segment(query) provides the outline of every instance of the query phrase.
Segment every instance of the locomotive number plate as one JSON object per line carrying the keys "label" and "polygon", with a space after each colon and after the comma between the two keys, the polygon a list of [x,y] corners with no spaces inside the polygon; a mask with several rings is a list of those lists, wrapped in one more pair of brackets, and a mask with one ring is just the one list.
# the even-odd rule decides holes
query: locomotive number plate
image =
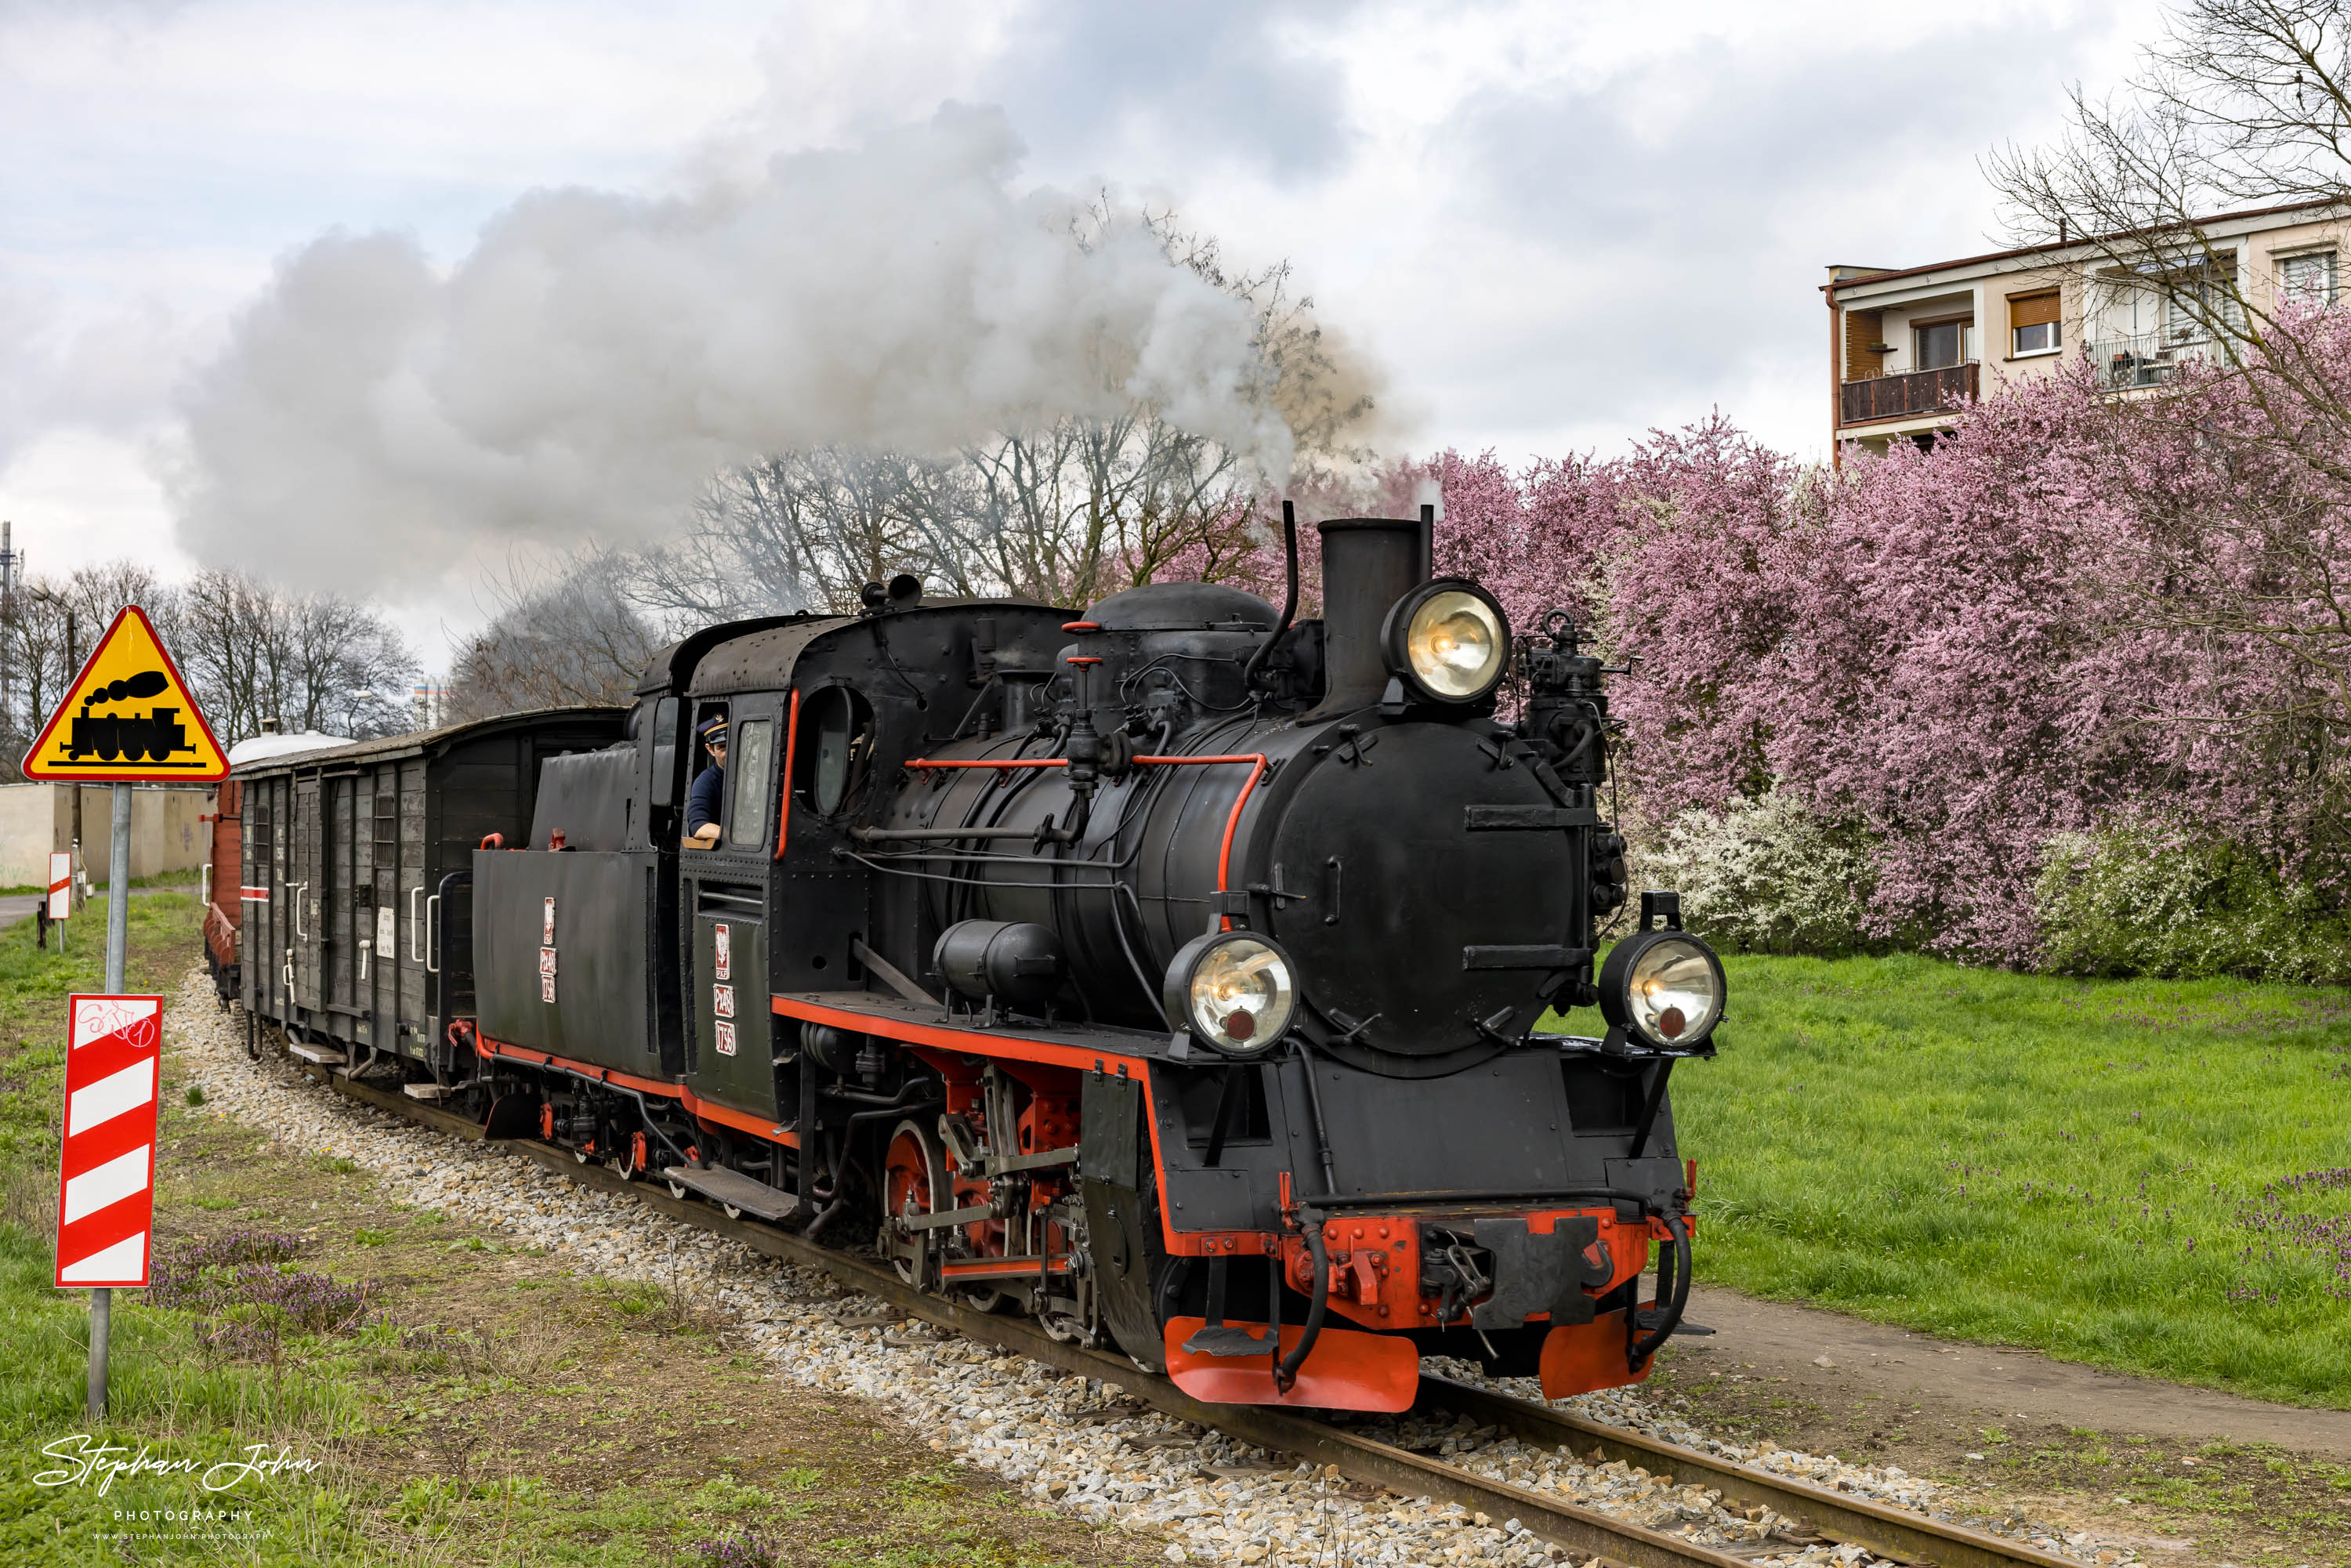
{"label": "locomotive number plate", "polygon": [[731,947],[729,925],[724,923],[714,923],[714,978],[717,980],[731,980]]}
{"label": "locomotive number plate", "polygon": [[715,1047],[718,1054],[733,1058],[737,1053],[737,1031],[735,1023],[721,1019],[714,1024]]}
{"label": "locomotive number plate", "polygon": [[714,984],[713,991],[714,1013],[718,1019],[732,1019],[736,1013],[734,990],[730,984]]}

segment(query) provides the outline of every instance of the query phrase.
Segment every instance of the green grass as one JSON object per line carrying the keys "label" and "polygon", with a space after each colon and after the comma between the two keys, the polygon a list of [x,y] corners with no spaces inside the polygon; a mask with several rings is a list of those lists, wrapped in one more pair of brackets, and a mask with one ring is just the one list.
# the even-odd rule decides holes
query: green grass
{"label": "green grass", "polygon": [[[131,886],[135,889],[196,887],[201,884],[202,870],[198,866],[131,878]],[[74,917],[78,922],[86,919],[89,911],[101,909],[108,881],[103,875],[93,875],[91,879],[92,900],[83,912]],[[0,886],[0,896],[38,894],[47,892],[44,884],[28,883]]]}
{"label": "green grass", "polygon": [[[48,1286],[54,1261],[48,1239],[14,1225],[0,1228],[0,1445],[16,1457],[0,1485],[0,1562],[121,1563],[126,1555],[102,1537],[113,1531],[171,1531],[172,1525],[121,1524],[116,1510],[187,1510],[197,1490],[183,1474],[120,1479],[102,1495],[96,1482],[41,1487],[35,1476],[71,1465],[40,1458],[44,1451],[72,1456],[97,1443],[115,1447],[123,1461],[143,1450],[159,1460],[190,1459],[200,1472],[258,1442],[272,1455],[285,1442],[295,1456],[319,1459],[327,1443],[349,1428],[366,1351],[357,1341],[339,1345],[308,1335],[288,1348],[300,1364],[299,1375],[214,1361],[196,1348],[192,1314],[158,1311],[136,1301],[136,1292],[116,1292],[108,1417],[93,1425],[81,1409],[87,1363],[87,1292],[57,1292]],[[240,1483],[208,1502],[252,1511],[233,1528],[255,1531],[265,1544],[228,1560],[287,1564],[357,1561],[334,1490],[297,1474],[267,1484]],[[141,1559],[177,1556],[156,1542],[136,1542]]]}
{"label": "green grass", "polygon": [[[0,1051],[23,1035],[23,1046],[0,1061],[0,1171],[14,1178],[46,1167],[54,1175],[64,1052],[63,1001],[70,993],[102,991],[105,919],[109,901],[93,898],[75,921],[70,950],[60,953],[54,930],[47,950],[34,946],[35,925],[28,917],[0,932]],[[128,911],[128,936],[131,953],[169,954],[183,962],[195,956],[199,920],[197,901],[184,894],[164,893],[133,898]],[[166,993],[176,984],[178,964],[161,974],[133,966],[131,984]],[[27,1028],[36,1020],[55,1015],[56,1027]]]}
{"label": "green grass", "polygon": [[[0,1565],[162,1563],[297,1568],[700,1564],[695,1543],[747,1532],[793,1562],[848,1568],[1096,1568],[1139,1560],[1123,1539],[1037,1513],[1008,1489],[932,1473],[935,1457],[861,1406],[849,1416],[776,1389],[692,1300],[650,1285],[581,1281],[556,1260],[455,1229],[441,1214],[406,1207],[346,1159],[300,1157],[179,1092],[176,1009],[167,1009],[158,1213],[159,1253],[254,1228],[300,1238],[290,1269],[369,1285],[369,1322],[308,1333],[280,1294],[222,1270],[182,1309],[159,1291],[115,1291],[111,1399],[102,1424],[83,1413],[89,1292],[50,1287],[65,994],[99,988],[97,943],[77,940],[70,954],[34,950],[29,921],[0,933]],[[142,1474],[96,1484],[37,1485],[92,1444],[201,1471],[261,1444],[322,1468],[248,1479],[214,1497],[189,1473]],[[167,892],[131,904],[131,989],[171,995],[197,953],[195,901]],[[246,1511],[225,1520],[188,1520],[192,1506]],[[99,902],[81,929],[103,926]]]}
{"label": "green grass", "polygon": [[1761,1296],[1804,1301],[1922,1331],[2035,1348],[2068,1359],[2305,1404],[2351,1408],[2351,999],[2339,990],[2219,981],[2082,981],[1966,967],[1908,956],[1879,959],[1730,958],[1730,1009],[1715,1061],[1683,1063],[1672,1081],[1682,1153],[1698,1159],[1698,1279]]}
{"label": "green grass", "polygon": [[[92,1424],[84,1412],[89,1293],[54,1290],[53,1197],[63,1053],[63,997],[102,988],[102,941],[76,938],[68,953],[34,948],[29,919],[0,933],[0,1179],[6,1181],[6,1213],[0,1224],[0,1449],[15,1458],[0,1475],[0,1562],[70,1564],[180,1559],[186,1550],[152,1537],[192,1526],[122,1521],[117,1511],[187,1510],[197,1490],[183,1474],[141,1475],[116,1480],[102,1495],[96,1483],[37,1486],[36,1475],[70,1467],[42,1451],[84,1452],[81,1439],[162,1460],[193,1460],[199,1469],[241,1456],[246,1445],[288,1443],[296,1454],[314,1456],[350,1426],[369,1349],[360,1343],[300,1335],[288,1345],[301,1374],[214,1360],[195,1345],[196,1316],[149,1307],[138,1291],[115,1292],[109,1409],[104,1422]],[[359,1561],[346,1500],[331,1487],[297,1475],[260,1486],[247,1481],[217,1494],[217,1506],[252,1511],[231,1523],[193,1528],[255,1535],[250,1551],[202,1550],[203,1559],[286,1565]],[[196,901],[183,894],[141,896],[130,905],[131,987],[168,992],[196,943]],[[77,920],[78,933],[102,933],[106,903],[96,898]],[[120,1547],[105,1536],[123,1530],[150,1535]],[[191,1113],[166,1103],[165,1117]]]}

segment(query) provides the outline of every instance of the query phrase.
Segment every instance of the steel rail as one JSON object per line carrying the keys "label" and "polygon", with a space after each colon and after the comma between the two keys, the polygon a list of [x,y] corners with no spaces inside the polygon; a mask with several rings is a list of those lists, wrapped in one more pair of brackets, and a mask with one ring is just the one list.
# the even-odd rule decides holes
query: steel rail
{"label": "steel rail", "polygon": [[1728,1500],[1765,1505],[1787,1516],[1802,1518],[1824,1537],[1863,1545],[1877,1555],[1950,1568],[2010,1568],[2018,1563],[2042,1568],[2081,1568],[2080,1563],[1991,1535],[1835,1491],[1576,1415],[1445,1378],[1424,1375],[1420,1396],[1426,1403],[1504,1427],[1526,1441],[1552,1449],[1564,1444],[1579,1455],[1603,1462],[1619,1460],[1673,1477],[1679,1484],[1716,1488]]}
{"label": "steel rail", "polygon": [[[1745,1568],[1752,1548],[1733,1555],[1544,1493],[1488,1478],[1280,1406],[1207,1405],[1124,1357],[1056,1340],[1029,1319],[987,1313],[905,1284],[892,1270],[752,1219],[729,1219],[714,1206],[675,1198],[658,1182],[622,1179],[600,1163],[580,1164],[572,1151],[536,1140],[502,1140],[542,1166],[585,1187],[635,1197],[658,1213],[788,1262],[819,1269],[846,1286],[941,1328],[1061,1370],[1117,1385],[1165,1415],[1337,1469],[1349,1479],[1518,1521],[1540,1538],[1630,1568]],[[1822,1538],[1861,1545],[1879,1556],[1944,1568],[2082,1568],[2077,1561],[1871,1502],[1473,1385],[1424,1375],[1420,1401],[1504,1429],[1547,1450],[1563,1446],[1591,1462],[1624,1461],[1677,1483],[1718,1489],[1726,1500],[1768,1507]],[[340,1093],[453,1136],[484,1142],[482,1128],[465,1118],[306,1062],[303,1073]],[[1781,1552],[1802,1552],[1802,1542],[1773,1541]]]}

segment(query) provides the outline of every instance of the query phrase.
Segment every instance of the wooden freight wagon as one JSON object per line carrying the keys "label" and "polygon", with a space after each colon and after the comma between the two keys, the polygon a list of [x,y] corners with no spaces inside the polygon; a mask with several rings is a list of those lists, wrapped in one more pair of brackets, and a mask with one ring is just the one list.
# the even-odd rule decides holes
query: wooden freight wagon
{"label": "wooden freight wagon", "polygon": [[360,1066],[383,1053],[415,1061],[441,1081],[471,1074],[470,1052],[447,1042],[444,1023],[474,1011],[470,874],[473,852],[492,834],[519,844],[528,833],[545,758],[604,748],[622,739],[626,708],[579,707],[525,713],[240,765],[222,786],[222,812],[242,819],[235,873],[225,873],[215,855],[214,896],[235,875],[246,892],[241,929],[235,931],[240,998],[257,1027],[276,1026],[295,1052],[308,1060]]}

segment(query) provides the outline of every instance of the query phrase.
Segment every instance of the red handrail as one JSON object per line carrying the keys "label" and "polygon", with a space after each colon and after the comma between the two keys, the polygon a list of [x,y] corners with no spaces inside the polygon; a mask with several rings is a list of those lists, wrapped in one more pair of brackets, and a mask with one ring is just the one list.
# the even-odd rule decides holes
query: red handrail
{"label": "red handrail", "polygon": [[1270,761],[1264,754],[1230,754],[1227,755],[1189,755],[1173,756],[1138,755],[1131,760],[1138,764],[1159,765],[1200,765],[1255,762],[1264,767]]}
{"label": "red handrail", "polygon": [[797,717],[799,702],[799,691],[796,686],[790,690],[787,734],[787,749],[779,793],[778,843],[773,859],[779,861],[784,858],[789,828],[797,734]]}
{"label": "red handrail", "polygon": [[[1238,794],[1228,818],[1221,842],[1217,892],[1228,892],[1230,852],[1243,810],[1270,765],[1269,758],[1262,753],[1173,756],[1141,755],[1131,759],[1137,766],[1200,766],[1252,763],[1252,771]],[[954,760],[912,759],[902,765],[911,770],[971,768],[1067,768],[1069,759],[1062,758],[1023,759],[970,759]],[[1221,929],[1231,930],[1230,915],[1220,916]]]}
{"label": "red handrail", "polygon": [[[1180,765],[1253,764],[1252,771],[1238,794],[1228,815],[1220,848],[1217,893],[1228,892],[1229,855],[1241,814],[1256,786],[1270,765],[1264,753],[1181,757],[1139,756],[1133,759],[1138,765]],[[1220,916],[1220,930],[1232,929],[1229,914]]]}
{"label": "red handrail", "polygon": [[1067,767],[1067,759],[1062,758],[1044,758],[1029,759],[993,759],[951,760],[914,759],[904,762],[902,766],[910,770],[938,769],[1043,768]]}

